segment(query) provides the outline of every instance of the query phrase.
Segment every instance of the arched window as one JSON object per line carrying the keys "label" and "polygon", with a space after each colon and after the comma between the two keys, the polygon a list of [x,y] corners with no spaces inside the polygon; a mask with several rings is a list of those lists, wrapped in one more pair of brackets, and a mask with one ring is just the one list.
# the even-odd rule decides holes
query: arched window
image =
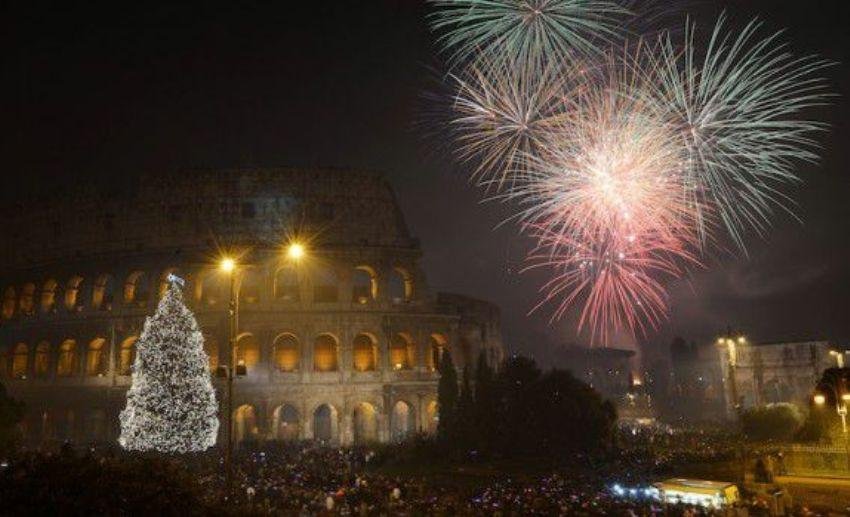
{"label": "arched window", "polygon": [[237,408],[234,413],[234,439],[238,444],[246,440],[252,440],[256,439],[259,433],[257,416],[255,408],[247,404]]}
{"label": "arched window", "polygon": [[249,374],[256,373],[251,370],[259,364],[260,355],[260,347],[258,342],[254,335],[247,333],[239,337],[236,344],[236,356],[237,364],[244,364],[248,369]]}
{"label": "arched window", "polygon": [[105,411],[101,409],[95,409],[87,413],[85,425],[85,435],[88,440],[97,443],[106,440],[107,420]]}
{"label": "arched window", "polygon": [[219,363],[219,350],[218,341],[214,335],[208,334],[204,334],[204,349],[209,359],[209,364],[210,372],[214,375]]}
{"label": "arched window", "polygon": [[124,302],[129,305],[130,304],[136,305],[143,308],[148,303],[150,296],[150,283],[146,274],[142,271],[135,271],[128,276],[124,288]]}
{"label": "arched window", "polygon": [[352,417],[353,437],[354,443],[358,445],[366,444],[377,441],[378,437],[377,428],[377,411],[371,403],[364,402],[355,405]]}
{"label": "arched window", "polygon": [[45,282],[41,295],[41,307],[43,312],[51,312],[55,307],[55,305],[58,287],[58,283],[54,279],[50,279]]}
{"label": "arched window", "polygon": [[411,338],[407,334],[401,333],[397,333],[392,338],[390,345],[390,363],[392,368],[396,370],[407,370],[413,368],[415,356],[414,345]]}
{"label": "arched window", "polygon": [[274,435],[277,440],[288,441],[294,441],[298,439],[300,435],[300,416],[298,410],[290,404],[283,404],[275,409],[273,413],[273,429]]}
{"label": "arched window", "polygon": [[443,354],[447,348],[447,340],[444,335],[435,333],[429,337],[429,353],[427,358],[428,362],[427,366],[432,371],[439,369],[442,359]]}
{"label": "arched window", "polygon": [[41,378],[47,377],[50,366],[50,346],[48,342],[42,341],[36,346],[34,361],[34,377]]}
{"label": "arched window", "polygon": [[65,300],[64,301],[65,307],[70,311],[75,311],[83,309],[83,299],[81,287],[84,279],[80,276],[74,276],[67,282],[64,295]]}
{"label": "arched window", "polygon": [[438,415],[438,411],[437,402],[432,400],[433,401],[428,402],[425,409],[426,413],[425,432],[429,434],[436,434],[439,419]]}
{"label": "arched window", "polygon": [[275,299],[285,302],[300,302],[300,292],[298,278],[298,272],[294,266],[284,266],[276,272],[274,284],[275,294]]}
{"label": "arched window", "polygon": [[102,376],[106,374],[107,366],[106,355],[106,340],[103,338],[96,338],[89,343],[86,353],[86,374],[90,376]]}
{"label": "arched window", "polygon": [[391,417],[391,433],[393,441],[403,441],[411,435],[416,430],[415,425],[415,413],[413,407],[408,403],[404,401],[397,401],[392,410]]}
{"label": "arched window", "polygon": [[71,339],[66,339],[59,347],[59,354],[57,364],[57,375],[61,377],[66,377],[74,375],[77,371],[76,342]]}
{"label": "arched window", "polygon": [[336,371],[338,368],[337,354],[338,350],[337,340],[332,336],[328,334],[322,334],[316,338],[313,351],[314,359],[314,370],[320,372],[325,372]]}
{"label": "arched window", "polygon": [[405,268],[396,267],[390,272],[388,284],[388,295],[390,301],[395,304],[399,304],[408,302],[412,300],[414,292],[414,286],[411,274]]}
{"label": "arched window", "polygon": [[359,304],[366,304],[375,299],[378,294],[378,287],[377,276],[373,268],[363,265],[355,268],[352,279],[352,302]]}
{"label": "arched window", "polygon": [[10,319],[14,316],[17,299],[15,289],[11,286],[6,288],[3,299],[2,306],[2,317],[5,319]]}
{"label": "arched window", "polygon": [[118,374],[122,376],[129,376],[132,372],[132,368],[135,362],[137,337],[135,336],[131,336],[124,339],[121,344],[119,350],[119,357]]}
{"label": "arched window", "polygon": [[336,273],[332,268],[325,266],[318,266],[313,272],[313,299],[314,303],[334,303],[338,301],[338,281]]}
{"label": "arched window", "polygon": [[27,374],[29,354],[28,346],[24,343],[19,343],[13,348],[12,363],[12,377],[18,379],[26,378]]}
{"label": "arched window", "polygon": [[240,305],[246,305],[255,304],[260,301],[261,288],[262,284],[259,272],[251,269],[243,269],[240,274],[239,287],[239,301]]}
{"label": "arched window", "polygon": [[313,423],[314,439],[321,443],[331,443],[338,439],[339,426],[337,410],[329,404],[322,404],[314,410],[313,419]]}
{"label": "arched window", "polygon": [[111,311],[114,300],[114,282],[112,276],[108,274],[102,274],[97,279],[93,287],[92,294],[92,308],[101,311]]}
{"label": "arched window", "polygon": [[291,334],[282,334],[275,339],[274,344],[274,363],[276,368],[282,372],[293,372],[299,370],[300,352],[300,347],[297,338]]}
{"label": "arched window", "polygon": [[354,370],[359,372],[372,371],[376,370],[377,358],[377,347],[374,338],[367,334],[360,334],[355,337],[353,344],[353,362]]}
{"label": "arched window", "polygon": [[35,283],[25,283],[22,289],[19,302],[19,308],[22,315],[32,315],[35,311]]}
{"label": "arched window", "polygon": [[203,273],[199,278],[196,285],[196,298],[202,306],[216,306],[222,304],[226,305],[229,301],[225,292],[225,284],[228,282],[226,276],[214,270]]}

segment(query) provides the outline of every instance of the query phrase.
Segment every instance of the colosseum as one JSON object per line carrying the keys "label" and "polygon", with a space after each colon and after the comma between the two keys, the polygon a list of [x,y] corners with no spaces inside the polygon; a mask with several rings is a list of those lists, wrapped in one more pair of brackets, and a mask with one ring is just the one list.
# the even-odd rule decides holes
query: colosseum
{"label": "colosseum", "polygon": [[[486,302],[456,294],[431,292],[420,264],[422,250],[408,229],[389,183],[379,173],[342,170],[242,169],[189,171],[142,177],[130,192],[82,191],[4,208],[0,276],[3,299],[0,327],[0,381],[28,407],[21,431],[28,442],[45,444],[69,441],[80,443],[114,441],[132,372],[134,348],[146,317],[153,312],[172,272],[185,280],[184,296],[203,330],[212,372],[234,357],[247,371],[234,382],[234,440],[314,440],[337,444],[396,440],[416,431],[433,432],[436,426],[436,363],[443,351],[450,350],[458,368],[475,364],[480,354],[495,365],[503,356],[498,309]],[[229,277],[217,265],[224,254],[237,260],[238,333],[234,350],[229,345]],[[297,261],[283,252],[289,242],[305,243],[305,256]],[[214,376],[220,403],[224,382]]]}

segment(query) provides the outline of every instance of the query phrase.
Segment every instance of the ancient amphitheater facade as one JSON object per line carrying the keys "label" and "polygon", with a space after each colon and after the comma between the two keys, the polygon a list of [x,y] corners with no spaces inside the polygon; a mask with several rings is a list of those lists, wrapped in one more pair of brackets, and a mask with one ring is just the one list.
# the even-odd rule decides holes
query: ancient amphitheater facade
{"label": "ancient amphitheater facade", "polygon": [[[230,360],[228,313],[229,280],[216,265],[225,253],[238,258],[239,314],[236,360],[246,366],[248,374],[234,381],[235,435],[238,440],[279,440],[312,439],[345,444],[398,439],[417,431],[433,432],[436,425],[436,360],[450,349],[458,367],[473,366],[480,354],[495,364],[503,355],[497,309],[489,303],[464,296],[432,292],[420,265],[422,250],[407,228],[389,184],[377,173],[333,170],[253,169],[205,171],[143,178],[136,187],[122,193],[81,192],[59,196],[42,206],[6,207],[0,262],[0,282],[3,292],[0,326],[0,381],[28,406],[22,432],[31,443],[115,441],[118,431],[118,418],[131,377],[135,348],[145,317],[152,313],[171,273],[186,279],[184,295],[204,332],[212,370]],[[288,242],[296,239],[307,244],[307,256],[295,262],[283,252]],[[223,383],[214,379],[221,400]]]}

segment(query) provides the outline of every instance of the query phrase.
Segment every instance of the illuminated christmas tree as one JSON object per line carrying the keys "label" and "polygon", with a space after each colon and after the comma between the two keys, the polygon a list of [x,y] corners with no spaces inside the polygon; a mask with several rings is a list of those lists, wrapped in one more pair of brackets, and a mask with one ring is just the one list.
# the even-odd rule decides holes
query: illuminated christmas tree
{"label": "illuminated christmas tree", "polygon": [[170,275],[168,290],[159,303],[156,313],[145,321],[143,332],[137,343],[137,355],[133,366],[132,383],[127,393],[127,403],[120,415],[121,435],[118,441],[124,449],[178,453],[205,450],[215,444],[219,423],[217,416],[217,403],[210,376],[208,357],[203,348],[203,336],[192,313],[183,302],[179,278]]}

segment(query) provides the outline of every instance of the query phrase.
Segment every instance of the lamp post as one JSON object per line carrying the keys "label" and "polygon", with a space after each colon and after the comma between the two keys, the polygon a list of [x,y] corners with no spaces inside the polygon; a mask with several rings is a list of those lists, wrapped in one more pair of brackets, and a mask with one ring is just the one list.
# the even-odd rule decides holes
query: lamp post
{"label": "lamp post", "polygon": [[828,353],[836,359],[836,364],[837,368],[844,368],[844,355],[847,351],[831,350]]}
{"label": "lamp post", "polygon": [[731,331],[725,336],[719,337],[717,341],[718,346],[727,348],[727,374],[729,385],[729,390],[732,407],[738,417],[740,415],[741,408],[739,402],[736,377],[737,359],[737,345],[747,345],[747,339],[742,335],[735,338],[731,336]]}
{"label": "lamp post", "polygon": [[225,411],[226,430],[225,437],[226,442],[225,457],[226,490],[225,492],[228,497],[231,495],[232,487],[233,469],[232,465],[233,445],[232,435],[233,427],[233,394],[234,366],[236,357],[236,340],[238,321],[237,271],[235,261],[230,258],[223,258],[220,264],[220,269],[229,276],[229,302],[228,307],[229,335],[228,339],[230,352],[227,366],[225,368],[227,391]]}
{"label": "lamp post", "polygon": [[[233,388],[235,376],[243,376],[247,374],[246,365],[237,363],[237,346],[239,302],[239,294],[240,286],[238,277],[239,269],[238,265],[234,259],[225,256],[220,262],[219,267],[221,271],[229,275],[229,300],[228,309],[229,331],[229,348],[230,352],[228,363],[223,369],[219,368],[220,372],[219,377],[226,377],[227,391],[225,410],[226,431],[225,436],[226,443],[225,454],[226,494],[229,498],[232,492],[233,480]],[[286,249],[286,256],[291,260],[296,262],[301,260],[306,254],[305,246],[297,242],[291,242]]]}

